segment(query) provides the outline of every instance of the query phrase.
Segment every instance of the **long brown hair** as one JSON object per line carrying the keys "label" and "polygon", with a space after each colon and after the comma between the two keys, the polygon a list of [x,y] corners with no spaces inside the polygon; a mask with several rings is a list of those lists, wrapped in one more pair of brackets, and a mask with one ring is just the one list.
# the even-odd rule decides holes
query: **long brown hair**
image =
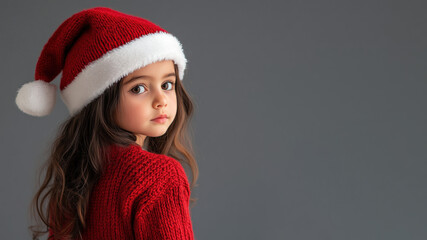
{"label": "long brown hair", "polygon": [[[132,133],[119,127],[114,121],[114,117],[120,98],[121,79],[105,90],[103,94],[84,107],[80,112],[72,116],[59,126],[58,133],[50,151],[48,160],[40,168],[38,178],[39,184],[41,176],[45,176],[44,180],[31,202],[31,217],[37,214],[42,221],[41,226],[46,230],[41,230],[40,225],[29,227],[34,239],[48,232],[50,227],[55,239],[74,239],[80,237],[86,225],[86,216],[89,204],[89,197],[92,189],[104,171],[108,158],[106,151],[107,146],[111,144],[117,144],[121,146],[128,146],[135,143],[137,137]],[[170,156],[190,166],[193,178],[190,182],[190,190],[197,186],[198,166],[195,159],[191,141],[192,133],[188,127],[189,120],[193,112],[193,104],[189,95],[185,90],[179,78],[178,67],[174,64],[176,77],[177,115],[165,134],[159,137],[146,137],[144,145],[148,151]],[[197,198],[190,198],[190,208],[196,203]]]}

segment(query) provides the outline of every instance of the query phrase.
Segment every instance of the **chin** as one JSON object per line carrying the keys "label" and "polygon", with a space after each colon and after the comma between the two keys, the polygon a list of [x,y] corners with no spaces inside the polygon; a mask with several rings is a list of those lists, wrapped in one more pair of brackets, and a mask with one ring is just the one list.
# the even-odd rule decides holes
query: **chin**
{"label": "chin", "polygon": [[162,136],[166,133],[167,129],[167,127],[165,130],[161,131],[155,131],[151,132],[148,134],[147,135],[147,136],[154,137],[158,137]]}

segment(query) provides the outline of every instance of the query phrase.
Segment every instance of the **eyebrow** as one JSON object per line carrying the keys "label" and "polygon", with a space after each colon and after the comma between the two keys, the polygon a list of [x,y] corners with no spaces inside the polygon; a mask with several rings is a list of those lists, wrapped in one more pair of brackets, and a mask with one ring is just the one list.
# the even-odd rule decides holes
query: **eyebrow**
{"label": "eyebrow", "polygon": [[[140,78],[145,78],[152,79],[152,77],[151,76],[143,75],[137,75],[139,76],[135,76],[133,77],[125,83],[124,84],[124,85],[128,85],[127,84],[136,80]],[[165,75],[162,77],[165,78],[172,76],[175,76],[175,73],[170,73]]]}

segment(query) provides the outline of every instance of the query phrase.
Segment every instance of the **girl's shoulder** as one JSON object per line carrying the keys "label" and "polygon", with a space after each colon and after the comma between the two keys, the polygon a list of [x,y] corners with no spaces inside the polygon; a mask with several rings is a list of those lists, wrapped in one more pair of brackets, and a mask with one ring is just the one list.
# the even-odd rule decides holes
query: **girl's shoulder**
{"label": "girl's shoulder", "polygon": [[[136,145],[132,145],[125,147],[116,147],[112,152],[113,160],[116,164],[110,169],[111,175],[118,176],[120,184],[120,195],[125,199],[126,204],[130,204],[140,198],[156,198],[161,195],[169,189],[177,187],[182,189],[186,189],[188,195],[190,192],[187,176],[180,162],[173,158],[165,155],[149,152]],[[108,178],[112,176],[107,176]]]}
{"label": "girl's shoulder", "polygon": [[128,172],[130,176],[139,179],[143,179],[143,181],[147,181],[147,179],[154,181],[174,181],[180,179],[187,179],[186,174],[180,162],[177,160],[169,156],[150,152],[143,149],[137,145],[131,145],[124,147],[114,145],[112,151],[113,161],[124,171]]}

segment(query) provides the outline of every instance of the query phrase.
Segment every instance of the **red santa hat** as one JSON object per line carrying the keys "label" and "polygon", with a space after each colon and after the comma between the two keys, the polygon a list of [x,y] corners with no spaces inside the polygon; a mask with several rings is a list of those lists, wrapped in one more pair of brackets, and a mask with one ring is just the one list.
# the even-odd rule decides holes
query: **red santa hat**
{"label": "red santa hat", "polygon": [[90,9],[84,10],[73,15],[62,23],[49,39],[45,45],[38,60],[35,71],[35,81],[24,84],[18,91],[16,98],[16,103],[20,110],[32,116],[44,116],[50,114],[55,104],[56,90],[56,85],[50,83],[62,71],[60,86],[60,95],[72,116],[101,94],[111,85],[130,73],[139,68],[161,60],[173,60],[179,70],[179,78],[183,80],[187,60],[183,52],[182,46],[178,39],[159,26],[145,19],[123,13],[104,7],[97,7]]}

